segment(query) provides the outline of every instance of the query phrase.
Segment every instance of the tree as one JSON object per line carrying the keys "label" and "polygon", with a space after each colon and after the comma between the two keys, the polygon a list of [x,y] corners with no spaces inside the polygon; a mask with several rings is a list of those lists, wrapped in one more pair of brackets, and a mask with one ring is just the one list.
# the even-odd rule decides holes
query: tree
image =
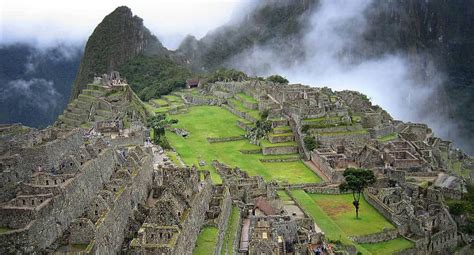
{"label": "tree", "polygon": [[313,149],[317,148],[317,144],[316,140],[314,136],[305,136],[303,140],[304,140],[304,144],[306,149],[310,151],[315,150]]}
{"label": "tree", "polygon": [[286,78],[279,75],[272,75],[268,77],[267,76],[267,81],[270,81],[276,83],[284,84],[288,84],[289,82]]}
{"label": "tree", "polygon": [[166,115],[164,114],[158,114],[147,119],[147,126],[153,130],[154,137],[153,138],[153,142],[160,145],[165,148],[169,147],[169,144],[165,136],[165,129],[178,122],[177,120],[173,119],[166,119]]}
{"label": "tree", "polygon": [[342,175],[345,177],[345,182],[341,183],[339,187],[341,191],[352,191],[353,197],[353,204],[355,208],[356,212],[356,217],[358,220],[359,204],[361,194],[365,188],[374,183],[375,183],[376,179],[375,175],[371,170],[351,168],[347,168]]}

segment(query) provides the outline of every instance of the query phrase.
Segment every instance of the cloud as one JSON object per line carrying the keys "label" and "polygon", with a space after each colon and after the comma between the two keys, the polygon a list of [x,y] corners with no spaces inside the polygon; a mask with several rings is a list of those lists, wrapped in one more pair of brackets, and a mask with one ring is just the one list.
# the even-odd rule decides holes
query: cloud
{"label": "cloud", "polygon": [[0,88],[0,104],[4,104],[8,100],[16,99],[14,100],[18,102],[18,107],[31,106],[38,107],[41,111],[46,112],[55,108],[57,104],[61,97],[54,87],[54,82],[47,80],[34,78],[29,80],[25,80],[21,79],[10,81],[7,85]]}
{"label": "cloud", "polygon": [[373,0],[321,0],[318,9],[313,12],[310,19],[309,30],[305,33],[303,38],[299,38],[290,45],[302,45],[305,59],[296,59],[288,65],[288,60],[292,57],[285,54],[278,43],[255,46],[232,59],[229,65],[255,75],[267,76],[276,73],[286,76],[291,82],[307,84],[314,86],[327,86],[337,90],[355,90],[366,94],[371,98],[372,102],[381,106],[389,112],[394,118],[406,121],[429,123],[437,135],[446,139],[461,140],[457,135],[457,124],[447,120],[445,109],[436,101],[442,99],[441,90],[444,81],[442,72],[432,65],[427,67],[424,79],[420,79],[419,68],[414,67],[413,58],[425,59],[426,55],[410,56],[400,54],[387,54],[373,58],[365,58],[355,53],[358,47],[368,51],[367,45],[358,45],[363,41],[362,36],[368,27],[368,23],[364,15],[367,8],[372,4]]}
{"label": "cloud", "polygon": [[123,5],[130,7],[135,15],[142,17],[146,26],[156,35],[160,38],[167,47],[176,48],[183,37],[188,34],[192,34],[199,38],[203,36],[209,31],[225,23],[235,16],[249,0],[157,0],[153,1],[137,0],[108,0],[94,1],[90,0],[76,1],[47,0],[39,1],[17,0],[13,1],[5,0],[0,0],[0,43],[12,43],[20,41],[27,41],[39,45],[49,45],[54,44],[58,41],[67,42],[82,42],[86,40],[100,21],[117,7]]}

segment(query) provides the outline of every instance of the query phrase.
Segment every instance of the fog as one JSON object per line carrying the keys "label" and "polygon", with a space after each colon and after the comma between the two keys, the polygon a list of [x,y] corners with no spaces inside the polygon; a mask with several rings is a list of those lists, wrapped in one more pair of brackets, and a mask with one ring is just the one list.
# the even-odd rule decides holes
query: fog
{"label": "fog", "polygon": [[13,1],[5,0],[0,0],[0,44],[9,44],[19,42],[26,42],[38,46],[54,46],[57,42],[74,43],[83,43],[101,20],[118,6],[125,5],[131,8],[133,13],[143,18],[145,24],[163,43],[167,48],[174,49],[187,34],[193,34],[199,39],[209,31],[231,20],[234,13],[238,12],[243,9],[250,0],[157,0],[153,1],[139,0],[108,0],[94,1],[90,0],[76,1],[47,0],[39,1],[17,0]]}
{"label": "fog", "polygon": [[[308,24],[309,30],[302,38],[296,38],[298,47],[302,46],[305,59],[295,59],[288,65],[288,59],[292,58],[281,51],[281,45],[270,44],[257,46],[240,54],[228,64],[251,74],[264,76],[272,74],[280,74],[287,77],[293,83],[301,83],[316,86],[327,86],[336,90],[351,89],[367,94],[374,104],[378,104],[388,111],[394,118],[407,121],[428,123],[439,137],[456,141],[459,146],[464,141],[457,136],[457,124],[445,118],[447,110],[441,99],[443,77],[442,72],[435,66],[429,66],[423,79],[419,79],[419,75],[413,65],[412,57],[401,54],[387,54],[377,58],[365,59],[353,53],[361,41],[361,36],[368,26],[364,12],[374,0],[321,0],[319,8],[313,12]],[[22,0],[12,1],[0,0],[0,45],[21,42],[27,42],[41,49],[55,47],[59,48],[61,58],[66,58],[71,51],[69,45],[82,46],[98,23],[118,5],[128,5],[135,15],[142,17],[146,26],[170,49],[175,49],[188,33],[200,38],[210,31],[225,24],[238,22],[261,2],[249,0],[162,0],[150,2],[142,0],[68,1],[30,1]],[[36,67],[32,60],[25,64],[26,72],[33,72]],[[16,84],[29,84],[27,79]],[[285,1],[268,1],[273,4]],[[469,147],[469,140],[463,147]],[[45,86],[48,82],[40,82]]]}
{"label": "fog", "polygon": [[458,142],[463,140],[457,137],[457,124],[446,119],[446,107],[439,100],[442,89],[443,76],[441,71],[434,66],[428,66],[422,76],[412,64],[413,56],[395,55],[386,54],[380,57],[368,59],[363,59],[358,55],[352,53],[361,39],[362,34],[367,28],[367,22],[364,12],[373,0],[321,0],[320,6],[312,15],[310,19],[309,30],[303,38],[297,38],[298,42],[293,43],[303,46],[305,55],[304,60],[295,59],[288,67],[288,56],[280,51],[273,51],[280,46],[270,44],[257,46],[235,57],[229,65],[241,69],[254,75],[267,76],[273,74],[279,74],[285,76],[292,83],[300,83],[315,86],[325,86],[338,90],[356,90],[368,95],[372,102],[381,106],[386,110],[396,119],[406,121],[427,123],[438,136]]}

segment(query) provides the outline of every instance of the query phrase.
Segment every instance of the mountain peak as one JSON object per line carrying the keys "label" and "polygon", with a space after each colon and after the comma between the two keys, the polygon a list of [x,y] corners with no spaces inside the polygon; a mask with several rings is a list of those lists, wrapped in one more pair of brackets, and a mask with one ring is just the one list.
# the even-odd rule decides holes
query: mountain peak
{"label": "mountain peak", "polygon": [[93,77],[119,68],[123,64],[132,58],[143,53],[149,48],[153,48],[154,53],[166,50],[158,40],[143,24],[143,20],[139,16],[134,16],[130,8],[126,6],[119,6],[114,11],[107,15],[97,27],[89,38],[86,45],[83,58],[81,62],[72,93],[72,99],[76,98],[85,85],[92,81]]}

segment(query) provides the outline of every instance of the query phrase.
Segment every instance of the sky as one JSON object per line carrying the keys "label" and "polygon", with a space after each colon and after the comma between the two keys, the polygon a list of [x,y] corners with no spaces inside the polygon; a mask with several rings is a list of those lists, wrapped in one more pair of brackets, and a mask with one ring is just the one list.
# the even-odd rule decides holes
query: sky
{"label": "sky", "polygon": [[27,42],[41,46],[49,46],[59,43],[84,43],[100,21],[117,7],[125,5],[131,8],[133,13],[143,19],[145,24],[162,42],[166,47],[173,49],[177,47],[182,38],[188,34],[192,34],[199,39],[209,31],[227,22],[239,12],[249,0],[156,0],[152,1],[138,0],[94,0],[69,1],[61,0],[0,0],[0,44],[6,44],[18,42]]}

